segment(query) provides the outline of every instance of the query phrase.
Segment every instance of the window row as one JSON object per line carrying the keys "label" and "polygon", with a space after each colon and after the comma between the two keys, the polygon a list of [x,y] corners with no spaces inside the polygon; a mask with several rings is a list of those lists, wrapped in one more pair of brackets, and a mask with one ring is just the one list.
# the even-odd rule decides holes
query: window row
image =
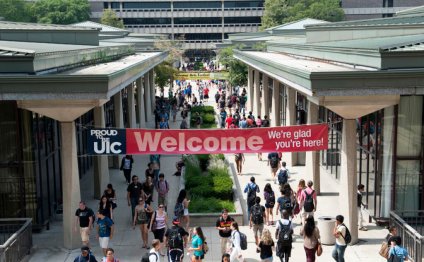
{"label": "window row", "polygon": [[[193,18],[174,18],[174,24],[178,25],[181,24],[222,24],[222,17],[195,17]],[[123,20],[124,24],[128,25],[141,24],[156,24],[160,25],[167,24],[171,24],[172,22],[171,18],[124,18]],[[261,17],[224,17],[224,24],[235,24],[256,23],[261,23]]]}
{"label": "window row", "polygon": [[[185,2],[173,2],[173,9],[221,9],[222,5],[221,1],[209,1],[205,2],[201,1],[189,1]],[[171,9],[171,2],[122,2],[122,7],[125,11],[125,9]],[[224,9],[237,8],[261,8],[264,4],[264,0],[260,0],[256,1],[224,1]],[[120,2],[104,2],[104,8],[120,9]]]}

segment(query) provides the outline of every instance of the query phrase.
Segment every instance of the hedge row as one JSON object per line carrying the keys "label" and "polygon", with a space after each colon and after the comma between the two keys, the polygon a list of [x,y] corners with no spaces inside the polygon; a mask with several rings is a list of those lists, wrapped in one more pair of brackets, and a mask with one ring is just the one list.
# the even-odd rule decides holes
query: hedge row
{"label": "hedge row", "polygon": [[199,113],[202,118],[203,122],[201,126],[201,128],[211,128],[216,127],[215,116],[215,112],[213,106],[195,106],[191,108],[191,120],[190,118],[192,128],[196,128],[196,113]]}

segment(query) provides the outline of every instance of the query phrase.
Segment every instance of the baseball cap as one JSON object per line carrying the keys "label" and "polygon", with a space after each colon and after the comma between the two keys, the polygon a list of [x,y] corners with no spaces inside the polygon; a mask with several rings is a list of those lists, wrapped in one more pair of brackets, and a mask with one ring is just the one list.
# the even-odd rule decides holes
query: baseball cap
{"label": "baseball cap", "polygon": [[173,224],[179,224],[180,222],[179,217],[175,216],[173,219]]}

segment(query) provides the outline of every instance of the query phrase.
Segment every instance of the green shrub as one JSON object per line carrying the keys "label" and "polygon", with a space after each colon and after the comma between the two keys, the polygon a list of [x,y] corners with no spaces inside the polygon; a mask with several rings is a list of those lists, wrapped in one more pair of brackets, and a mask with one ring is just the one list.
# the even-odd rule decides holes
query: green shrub
{"label": "green shrub", "polygon": [[231,179],[228,175],[218,175],[212,177],[213,184],[213,188],[214,196],[218,198],[223,199],[232,200],[233,198],[233,191],[232,189],[233,183]]}
{"label": "green shrub", "polygon": [[200,154],[195,156],[198,158],[199,162],[200,168],[202,171],[206,171],[207,169],[208,164],[209,160],[209,154]]}
{"label": "green shrub", "polygon": [[189,208],[191,213],[218,213],[222,211],[222,209],[226,208],[227,209],[231,212],[235,212],[235,207],[233,202],[228,200],[222,200],[212,197],[208,197],[210,198],[194,198],[191,200]]}
{"label": "green shrub", "polygon": [[206,129],[216,128],[216,123],[206,123],[208,124],[203,123],[201,126],[201,128]]}
{"label": "green shrub", "polygon": [[215,116],[212,114],[204,114],[203,116],[202,114],[203,123],[208,124],[212,123],[215,124]]}
{"label": "green shrub", "polygon": [[191,112],[192,114],[197,112],[207,114],[215,114],[215,110],[213,106],[194,106],[193,108],[192,106]]}
{"label": "green shrub", "polygon": [[224,154],[211,154],[210,157],[212,159],[219,159],[224,161],[225,159],[225,158]]}

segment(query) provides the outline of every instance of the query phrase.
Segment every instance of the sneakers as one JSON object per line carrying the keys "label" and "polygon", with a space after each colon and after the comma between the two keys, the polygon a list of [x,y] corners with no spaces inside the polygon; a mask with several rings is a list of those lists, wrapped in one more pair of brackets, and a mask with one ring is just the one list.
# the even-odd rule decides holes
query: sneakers
{"label": "sneakers", "polygon": [[362,231],[367,231],[369,230],[365,227],[360,227],[359,230]]}

